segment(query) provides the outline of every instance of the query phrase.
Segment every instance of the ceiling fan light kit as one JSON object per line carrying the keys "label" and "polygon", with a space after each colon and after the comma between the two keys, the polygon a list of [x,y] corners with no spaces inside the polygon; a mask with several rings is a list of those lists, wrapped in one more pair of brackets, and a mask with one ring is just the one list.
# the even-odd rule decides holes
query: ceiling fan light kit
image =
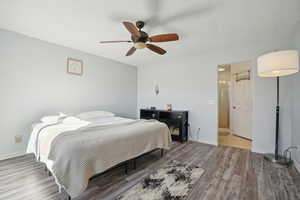
{"label": "ceiling fan light kit", "polygon": [[134,42],[134,47],[137,49],[142,49],[146,47],[146,44],[143,42],[136,42],[135,44]]}
{"label": "ceiling fan light kit", "polygon": [[166,42],[175,41],[179,40],[179,36],[175,33],[167,34],[162,34],[156,35],[149,37],[147,33],[141,30],[144,26],[146,24],[142,21],[137,21],[135,26],[133,23],[129,22],[123,22],[123,24],[127,30],[128,30],[131,35],[131,41],[129,40],[109,41],[101,41],[100,43],[104,44],[105,43],[117,43],[124,42],[133,43],[133,45],[126,54],[126,56],[129,56],[133,54],[136,50],[137,49],[142,49],[147,48],[152,51],[163,56],[167,51],[159,47],[156,45],[150,44],[150,42]]}

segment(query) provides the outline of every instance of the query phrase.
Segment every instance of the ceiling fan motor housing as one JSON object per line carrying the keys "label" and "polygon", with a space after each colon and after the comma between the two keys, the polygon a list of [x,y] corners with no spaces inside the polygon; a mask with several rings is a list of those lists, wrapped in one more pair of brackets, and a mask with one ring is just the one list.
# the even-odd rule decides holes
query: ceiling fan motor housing
{"label": "ceiling fan motor housing", "polygon": [[149,37],[147,33],[143,31],[140,30],[139,33],[140,31],[140,37],[136,37],[132,35],[131,38],[134,43],[137,42],[142,42],[146,43],[147,42]]}

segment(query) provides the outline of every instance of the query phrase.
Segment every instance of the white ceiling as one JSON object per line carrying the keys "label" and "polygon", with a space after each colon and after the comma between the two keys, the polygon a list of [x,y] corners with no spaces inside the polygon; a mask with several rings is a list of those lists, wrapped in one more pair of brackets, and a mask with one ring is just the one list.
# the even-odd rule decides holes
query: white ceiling
{"label": "white ceiling", "polygon": [[128,20],[134,22],[138,20],[144,20],[148,23],[144,29],[150,34],[170,33],[175,32],[181,37],[180,41],[158,44],[169,52],[163,57],[174,58],[181,55],[186,55],[193,51],[212,51],[218,48],[237,46],[244,46],[250,43],[260,43],[266,41],[274,41],[292,38],[297,26],[300,26],[300,0],[294,0],[190,0],[186,1],[182,0],[0,0],[0,28],[17,32],[49,42],[80,50],[97,55],[106,57],[126,63],[138,66],[161,59],[160,55],[155,54],[146,49],[137,51],[133,56],[127,57],[123,56],[132,45],[127,43],[113,44],[99,44],[99,40],[128,40],[130,36],[126,29],[122,26],[121,21]]}

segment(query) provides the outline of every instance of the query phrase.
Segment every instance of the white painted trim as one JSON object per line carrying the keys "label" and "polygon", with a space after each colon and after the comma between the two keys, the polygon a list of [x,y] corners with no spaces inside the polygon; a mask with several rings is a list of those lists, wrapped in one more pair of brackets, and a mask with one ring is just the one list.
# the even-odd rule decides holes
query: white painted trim
{"label": "white painted trim", "polygon": [[261,154],[274,153],[271,151],[266,150],[268,149],[256,148],[252,146],[251,151],[254,153],[259,153]]}
{"label": "white painted trim", "polygon": [[295,159],[294,158],[294,163],[295,167],[298,171],[300,174],[300,163]]}
{"label": "white painted trim", "polygon": [[26,153],[22,151],[23,152],[17,152],[10,154],[2,155],[0,156],[0,160],[3,160],[15,157],[21,156],[26,154]]}
{"label": "white painted trim", "polygon": [[202,143],[211,145],[218,146],[218,144],[214,142],[214,143],[207,141],[200,140],[202,141],[195,139],[191,138],[187,139],[190,141]]}

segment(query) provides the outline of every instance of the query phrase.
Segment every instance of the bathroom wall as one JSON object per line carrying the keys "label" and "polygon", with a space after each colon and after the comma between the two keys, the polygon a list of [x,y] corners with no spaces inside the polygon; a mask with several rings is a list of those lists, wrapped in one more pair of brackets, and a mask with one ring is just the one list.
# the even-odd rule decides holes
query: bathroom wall
{"label": "bathroom wall", "polygon": [[[230,84],[231,78],[230,65],[223,65],[219,66],[218,77],[218,92],[219,106],[218,110],[219,114],[218,113],[219,121],[219,128],[230,128]],[[224,69],[224,71],[220,71],[220,69]]]}

